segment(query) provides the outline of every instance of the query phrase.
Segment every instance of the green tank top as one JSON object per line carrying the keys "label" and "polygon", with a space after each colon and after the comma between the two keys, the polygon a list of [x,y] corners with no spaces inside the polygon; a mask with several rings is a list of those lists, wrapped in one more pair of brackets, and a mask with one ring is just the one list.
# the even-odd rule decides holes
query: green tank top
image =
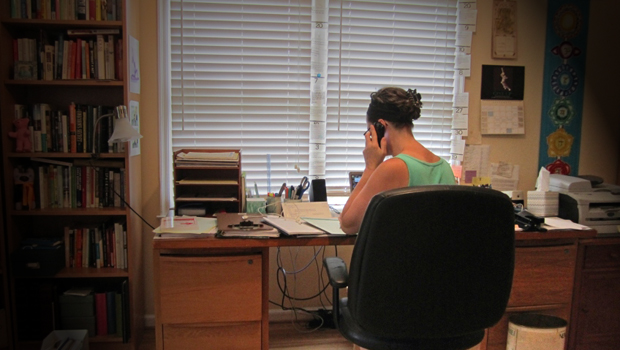
{"label": "green tank top", "polygon": [[442,159],[434,163],[425,162],[405,154],[400,154],[395,157],[404,161],[407,166],[409,173],[409,186],[415,186],[437,184],[446,184],[451,185],[455,184],[455,179],[451,167],[446,160]]}

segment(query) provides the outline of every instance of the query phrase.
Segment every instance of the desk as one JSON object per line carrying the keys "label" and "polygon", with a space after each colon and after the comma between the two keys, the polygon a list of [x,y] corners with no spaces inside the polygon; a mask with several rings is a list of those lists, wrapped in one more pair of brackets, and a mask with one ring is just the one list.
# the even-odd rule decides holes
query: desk
{"label": "desk", "polygon": [[323,236],[312,237],[256,239],[216,238],[197,238],[185,239],[156,237],[153,242],[154,254],[154,289],[156,328],[156,350],[203,349],[207,343],[209,348],[220,349],[269,349],[269,313],[269,247],[349,245],[354,245],[356,236]]}
{"label": "desk", "polygon": [[[314,237],[265,239],[167,238],[155,238],[153,242],[155,295],[156,343],[158,350],[201,349],[208,343],[210,348],[269,349],[268,327],[269,247],[341,245],[352,245],[355,241],[355,236]],[[518,312],[538,312],[570,318],[578,243],[580,239],[595,237],[596,231],[516,232],[516,262],[513,288],[506,314],[500,322],[489,330],[481,346],[482,350],[505,349],[507,327],[510,314]]]}

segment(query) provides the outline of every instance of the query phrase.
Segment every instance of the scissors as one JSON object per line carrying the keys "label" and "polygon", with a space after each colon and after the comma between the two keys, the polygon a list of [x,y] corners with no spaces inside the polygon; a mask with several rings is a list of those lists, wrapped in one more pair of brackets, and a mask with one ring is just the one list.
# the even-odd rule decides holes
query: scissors
{"label": "scissors", "polygon": [[308,179],[305,175],[301,180],[300,184],[299,185],[296,189],[295,193],[297,198],[301,199],[304,192],[308,189],[310,184]]}

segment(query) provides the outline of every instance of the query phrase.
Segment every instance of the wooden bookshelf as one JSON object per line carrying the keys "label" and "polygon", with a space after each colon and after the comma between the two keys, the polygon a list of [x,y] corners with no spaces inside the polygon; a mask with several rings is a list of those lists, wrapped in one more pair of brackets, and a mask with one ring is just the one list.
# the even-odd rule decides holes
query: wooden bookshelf
{"label": "wooden bookshelf", "polygon": [[[8,349],[39,349],[43,338],[54,329],[62,329],[63,318],[60,311],[45,313],[47,303],[57,305],[58,298],[65,290],[75,286],[92,286],[96,292],[111,291],[123,293],[124,317],[121,322],[125,327],[119,332],[110,330],[105,334],[97,333],[89,337],[90,349],[138,349],[144,322],[141,221],[129,208],[140,210],[140,186],[129,186],[140,182],[141,175],[140,155],[130,156],[128,144],[106,148],[106,134],[95,134],[93,124],[82,125],[81,148],[65,150],[56,146],[17,152],[15,139],[6,136],[14,129],[15,105],[23,105],[34,131],[36,126],[34,107],[43,104],[49,105],[52,111],[69,116],[70,105],[84,106],[83,122],[94,123],[96,117],[107,113],[104,108],[92,113],[89,109],[114,107],[140,101],[140,94],[130,92],[128,55],[130,38],[139,39],[138,28],[131,24],[140,15],[135,3],[124,0],[106,2],[119,6],[105,20],[38,18],[13,18],[11,3],[27,3],[29,0],[0,0],[0,89],[0,128],[3,171],[1,213],[2,234],[0,246],[0,292],[7,319]],[[105,232],[98,249],[93,244],[87,247],[96,253],[99,248],[102,267],[96,267],[96,261],[86,261],[87,267],[74,261],[50,273],[25,274],[19,271],[21,245],[27,239],[61,237],[64,245],[66,228],[110,228],[113,223],[120,223],[126,234],[126,266],[118,261],[111,242],[104,244]],[[38,62],[36,76],[26,80],[15,74],[18,45],[16,39],[34,39],[35,58],[45,45],[52,46],[61,39],[75,42],[75,60],[70,69],[75,76],[57,75],[59,67],[55,48],[50,65],[57,68],[53,76],[42,76],[44,62]],[[111,52],[103,71],[99,72],[97,62],[85,58],[94,56],[82,43],[96,43],[97,35],[71,36],[67,32],[76,29],[104,29],[118,34],[105,34],[104,41]],[[85,189],[73,169],[92,167],[92,174],[99,172],[87,194],[100,199],[90,207],[76,204],[79,191]],[[37,171],[45,160],[69,165],[53,165],[65,177],[50,185],[44,171]],[[26,180],[27,185],[16,184],[14,169],[33,169],[33,178]],[[16,205],[23,190],[32,191],[34,198],[27,207]],[[42,197],[53,191],[66,201],[48,202]],[[95,156],[91,154],[92,141],[102,143]],[[58,123],[60,129],[53,137],[62,137],[62,130],[72,132]],[[112,127],[111,118],[103,119],[107,129]],[[50,128],[36,131],[37,138],[43,130],[51,138]],[[99,165],[102,161],[113,162],[115,166]],[[48,260],[36,255],[44,266]],[[61,183],[65,192],[54,190]],[[53,204],[41,208],[41,202]],[[120,285],[127,285],[125,293]],[[99,130],[106,130],[101,124]]]}

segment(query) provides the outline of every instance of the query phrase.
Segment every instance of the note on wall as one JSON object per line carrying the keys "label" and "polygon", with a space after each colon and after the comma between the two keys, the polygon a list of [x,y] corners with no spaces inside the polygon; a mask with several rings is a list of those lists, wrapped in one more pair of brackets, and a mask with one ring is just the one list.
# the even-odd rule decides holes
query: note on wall
{"label": "note on wall", "polygon": [[497,163],[491,163],[491,184],[494,189],[502,191],[517,190],[519,178],[519,165],[514,165],[509,163],[503,162]]}
{"label": "note on wall", "polygon": [[462,166],[463,166],[462,177],[462,182],[469,184],[473,182],[474,178],[486,177],[490,177],[490,167],[489,163],[490,145],[467,145],[464,150]]}

